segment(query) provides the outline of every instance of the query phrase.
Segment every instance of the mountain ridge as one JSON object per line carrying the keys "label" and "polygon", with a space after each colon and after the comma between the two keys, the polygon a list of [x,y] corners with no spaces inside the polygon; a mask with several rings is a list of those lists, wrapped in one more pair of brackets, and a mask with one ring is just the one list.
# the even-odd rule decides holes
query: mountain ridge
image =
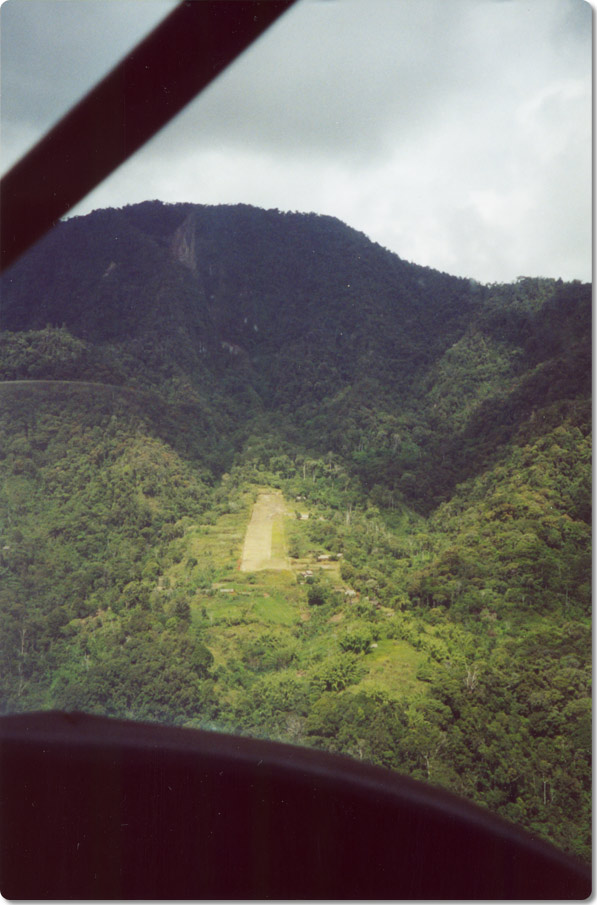
{"label": "mountain ridge", "polygon": [[[64,325],[75,341],[87,343],[87,376],[94,374],[92,360],[102,359],[112,372],[109,382],[131,381],[170,395],[186,395],[225,410],[232,405],[235,421],[246,423],[264,411],[276,413],[312,448],[346,457],[367,488],[381,482],[426,512],[447,496],[428,475],[440,460],[441,482],[448,489],[466,477],[459,450],[473,446],[468,466],[480,471],[531,414],[535,400],[569,399],[589,393],[591,294],[586,284],[523,277],[514,284],[486,286],[407,263],[334,218],[263,210],[246,205],[208,206],[146,202],[119,210],[109,209],[64,222],[7,275],[2,284],[2,326],[10,332]],[[461,388],[450,417],[441,416],[453,385]],[[454,415],[467,397],[466,416],[454,437]],[[404,419],[411,423],[403,456],[395,437],[403,433]],[[496,426],[483,452],[480,436],[489,422]],[[371,407],[388,426],[380,429]],[[414,472],[416,484],[401,475]]]}

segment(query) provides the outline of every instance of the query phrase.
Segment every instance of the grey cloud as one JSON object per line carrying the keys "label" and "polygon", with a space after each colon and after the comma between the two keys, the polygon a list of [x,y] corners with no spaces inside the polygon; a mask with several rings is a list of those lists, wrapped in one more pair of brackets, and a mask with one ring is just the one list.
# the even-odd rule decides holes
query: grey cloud
{"label": "grey cloud", "polygon": [[172,0],[55,0],[7,0],[0,9],[0,52],[3,94],[2,116],[5,129],[9,129],[11,122],[30,125],[41,135],[92,86],[174,6]]}
{"label": "grey cloud", "polygon": [[441,105],[447,85],[467,84],[466,53],[458,38],[459,22],[469,4],[468,0],[439,4],[425,0],[389,3],[385,0],[364,3],[348,0],[342,3],[306,2],[291,10],[261,41],[254,51],[247,54],[225,73],[193,106],[185,116],[180,138],[201,144],[214,139],[232,143],[274,147],[293,152],[299,147],[355,157],[383,152],[391,124],[415,134]]}

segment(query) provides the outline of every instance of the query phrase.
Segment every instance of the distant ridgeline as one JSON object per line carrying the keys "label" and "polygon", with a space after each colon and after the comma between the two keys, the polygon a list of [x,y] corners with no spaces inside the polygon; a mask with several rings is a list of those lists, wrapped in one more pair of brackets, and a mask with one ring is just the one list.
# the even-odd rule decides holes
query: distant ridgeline
{"label": "distant ridgeline", "polygon": [[[232,206],[166,205],[155,201],[63,221],[4,276],[0,285],[0,629],[4,638],[0,684],[3,710],[60,707],[241,731],[340,750],[451,788],[585,858],[589,857],[590,760],[591,286],[526,276],[511,284],[484,285],[406,262],[332,217]],[[219,585],[233,579],[256,487],[275,487],[313,515],[286,527],[290,558],[334,556],[336,580],[304,567],[306,587],[279,577],[238,576],[245,603],[234,608]]]}
{"label": "distant ridgeline", "polygon": [[448,496],[455,485],[483,467],[520,431],[542,432],[538,410],[581,398],[589,393],[591,292],[588,285],[525,277],[510,285],[485,286],[408,263],[333,218],[235,206],[209,207],[148,202],[119,210],[106,210],[62,223],[9,273],[2,285],[2,329],[9,331],[43,331],[48,325],[67,329],[31,338],[32,354],[10,348],[4,378],[50,376],[66,379],[91,379],[154,388],[174,398],[209,399],[219,405],[223,394],[236,423],[264,411],[278,414],[296,443],[342,456],[369,490],[376,485],[399,494],[424,512]]}

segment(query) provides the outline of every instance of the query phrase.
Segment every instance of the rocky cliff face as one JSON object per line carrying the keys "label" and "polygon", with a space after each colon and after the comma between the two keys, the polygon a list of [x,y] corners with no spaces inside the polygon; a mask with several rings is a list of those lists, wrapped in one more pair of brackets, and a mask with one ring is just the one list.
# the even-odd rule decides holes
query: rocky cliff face
{"label": "rocky cliff face", "polygon": [[171,252],[174,259],[188,268],[194,273],[197,274],[196,228],[196,218],[194,212],[191,211],[174,233],[171,243]]}

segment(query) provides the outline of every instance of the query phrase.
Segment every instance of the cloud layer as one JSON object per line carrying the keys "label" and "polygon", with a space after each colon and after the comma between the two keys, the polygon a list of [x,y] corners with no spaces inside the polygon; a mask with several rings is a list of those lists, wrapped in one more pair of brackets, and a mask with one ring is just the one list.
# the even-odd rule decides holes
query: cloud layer
{"label": "cloud layer", "polygon": [[[484,281],[509,280],[521,274],[590,279],[591,247],[591,7],[580,0],[344,0],[302,0],[155,139],[81,204],[78,213],[109,204],[118,206],[149,197],[205,203],[249,203],[288,210],[312,210],[337,216],[407,259]],[[3,8],[3,125],[10,155],[22,150],[37,128],[43,132],[53,111],[62,112],[90,84],[171,5],[164,0],[10,0]]]}

